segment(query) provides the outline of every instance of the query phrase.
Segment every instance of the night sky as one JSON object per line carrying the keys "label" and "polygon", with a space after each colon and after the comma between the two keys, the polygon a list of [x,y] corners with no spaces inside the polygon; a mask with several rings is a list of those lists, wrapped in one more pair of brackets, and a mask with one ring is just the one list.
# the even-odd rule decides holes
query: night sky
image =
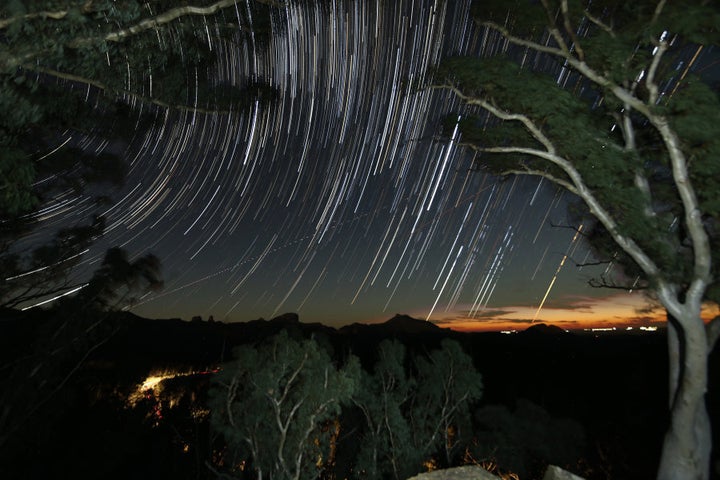
{"label": "night sky", "polygon": [[[383,321],[400,312],[460,328],[525,328],[534,320],[574,328],[612,321],[644,326],[652,315],[635,311],[646,303],[641,294],[590,288],[586,282],[605,267],[577,268],[574,262],[588,261],[588,250],[572,229],[551,226],[568,223],[567,195],[548,183],[529,178],[498,179],[472,170],[473,153],[439,136],[441,120],[450,112],[462,112],[462,106],[448,91],[407,89],[408,83],[423,82],[426,70],[447,54],[493,54],[504,45],[470,23],[467,0],[453,3],[408,0],[336,1],[311,7],[292,2],[273,17],[270,44],[233,47],[210,40],[221,61],[207,79],[201,71],[197,82],[242,84],[248,77],[265,79],[278,89],[281,97],[274,105],[260,105],[238,113],[211,114],[169,112],[137,104],[136,109],[155,118],[150,128],[139,129],[128,145],[109,144],[98,138],[65,137],[93,151],[120,150],[131,166],[125,186],[112,192],[115,202],[105,213],[108,219],[107,235],[86,254],[86,266],[97,267],[108,245],[121,245],[135,257],[152,252],[162,259],[165,289],[142,298],[131,311],[150,318],[213,316],[218,321],[245,321],[297,311],[302,321],[337,325]],[[64,196],[44,210],[41,231],[86,219],[92,212],[90,193],[84,196]]]}

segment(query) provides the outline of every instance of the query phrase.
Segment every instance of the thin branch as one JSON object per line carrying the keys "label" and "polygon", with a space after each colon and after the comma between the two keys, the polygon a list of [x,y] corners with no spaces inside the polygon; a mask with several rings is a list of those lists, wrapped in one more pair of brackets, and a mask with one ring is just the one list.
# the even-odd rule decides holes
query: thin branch
{"label": "thin branch", "polygon": [[229,110],[216,110],[177,104],[171,104],[156,98],[147,97],[128,90],[112,88],[99,81],[79,76],[72,74],[37,66],[25,65],[25,69],[42,73],[66,80],[85,84],[113,94],[119,96],[125,95],[143,103],[152,104],[165,109],[190,112],[204,114],[226,114],[233,112]]}
{"label": "thin branch", "polygon": [[445,84],[441,85],[433,85],[429,88],[450,90],[453,94],[468,104],[479,106],[502,120],[518,121],[522,123],[531,135],[546,148],[547,153],[554,154],[555,150],[554,144],[528,116],[520,114],[511,113],[501,109],[488,100],[481,97],[473,97],[466,95],[459,89],[452,85]]}
{"label": "thin branch", "polygon": [[[556,177],[548,172],[541,170],[532,169],[523,165],[521,169],[511,169],[505,170],[499,173],[500,176],[518,175],[537,176],[544,178],[566,189],[572,193],[577,194],[575,187],[569,182],[563,179]],[[532,154],[528,148],[523,151],[518,151],[518,147],[480,147],[474,144],[466,142],[459,142],[458,146],[469,148],[477,152],[484,153],[520,153],[528,155],[532,155],[536,152],[544,152],[532,149]],[[479,171],[483,168],[480,166],[469,168],[470,171]],[[476,160],[475,165],[479,164]]]}
{"label": "thin branch", "polygon": [[588,285],[594,288],[613,289],[622,290],[626,292],[634,290],[645,290],[649,288],[643,285],[639,286],[635,285],[631,286],[618,284],[612,281],[607,280],[606,275],[601,275],[599,280],[595,278],[588,279]]}
{"label": "thin branch", "polygon": [[594,16],[586,9],[584,13],[587,19],[607,33],[614,39],[616,35],[611,26],[608,25],[603,22],[599,18]]}
{"label": "thin branch", "polygon": [[580,268],[592,266],[608,265],[613,263],[613,261],[611,260],[602,260],[594,262],[579,262],[573,259],[572,257],[568,256],[568,258],[572,261],[575,266]]}
{"label": "thin branch", "polygon": [[[568,64],[574,68],[581,74],[593,82],[603,87],[610,89],[617,98],[628,103],[635,109],[644,115],[650,117],[652,113],[647,105],[629,91],[593,69],[583,61],[572,56],[569,51],[557,48],[549,47],[512,35],[508,29],[493,22],[482,22],[481,25],[495,30],[503,36],[510,42],[516,45],[528,47],[536,51],[551,54],[567,60]],[[550,26],[551,34],[554,27]]]}
{"label": "thin branch", "polygon": [[574,48],[577,53],[578,58],[582,61],[585,56],[576,33],[572,26],[570,19],[569,11],[568,2],[567,0],[562,0],[561,5],[561,10],[563,17],[565,30],[567,31],[571,38],[573,43]]}
{"label": "thin branch", "polygon": [[570,192],[577,195],[577,191],[574,186],[570,183],[566,181],[556,177],[549,173],[541,170],[523,169],[518,170],[516,169],[512,169],[501,172],[501,175],[522,175],[539,176],[548,180],[566,189]]}
{"label": "thin branch", "polygon": [[[626,101],[623,110],[621,120],[621,129],[625,143],[624,152],[630,152],[637,150],[635,131],[631,116],[632,108]],[[635,170],[634,179],[635,185],[642,194],[644,204],[643,210],[646,217],[654,217],[655,213],[652,208],[652,194],[649,182],[642,169],[639,165]]]}
{"label": "thin branch", "polygon": [[659,65],[663,55],[668,49],[669,45],[667,41],[661,40],[658,45],[652,61],[647,73],[646,81],[646,85],[649,92],[649,97],[648,102],[651,104],[656,104],[658,99],[658,86],[654,79]]}
{"label": "thin branch", "polygon": [[76,288],[83,284],[79,283],[73,285],[69,285],[69,281],[50,290],[41,290],[31,293],[33,289],[38,290],[40,286],[28,286],[27,289],[20,294],[16,294],[12,299],[8,299],[0,305],[0,307],[7,308],[16,308],[19,304],[46,296],[52,295]]}
{"label": "thin branch", "polygon": [[556,56],[565,57],[565,53],[562,49],[543,45],[533,41],[523,39],[512,35],[508,29],[494,22],[488,21],[480,22],[480,25],[495,30],[512,43],[518,45],[528,47],[539,52],[549,53]]}
{"label": "thin branch", "polygon": [[[578,234],[582,236],[587,238],[588,234],[582,231],[582,229],[571,225],[566,225],[556,224],[552,222],[548,222],[552,228],[563,228],[572,230]],[[611,263],[611,261],[602,261],[604,262],[599,262],[604,264],[607,263]]]}
{"label": "thin branch", "polygon": [[570,51],[560,31],[556,26],[556,21],[552,12],[549,5],[548,0],[540,0],[546,12],[547,16],[547,26],[549,31],[551,35],[555,40],[562,52],[563,56],[570,57]]}
{"label": "thin branch", "polygon": [[[527,154],[547,160],[562,169],[576,189],[575,194],[582,198],[589,208],[591,213],[602,223],[615,241],[642,269],[650,278],[658,278],[659,289],[667,284],[659,278],[660,271],[655,263],[635,241],[635,240],[620,233],[617,223],[613,217],[597,199],[586,184],[581,174],[569,160],[555,153],[554,145],[526,115],[512,114],[500,109],[485,99],[465,95],[454,86],[446,85],[432,88],[447,88],[464,100],[467,104],[480,106],[499,118],[505,120],[520,120],[537,140],[546,145],[547,151],[520,147],[496,147],[495,152]],[[584,66],[584,62],[579,62]]]}
{"label": "thin branch", "polygon": [[0,20],[0,30],[7,28],[10,25],[18,21],[23,20],[32,20],[38,18],[46,19],[48,18],[58,20],[65,18],[69,13],[66,9],[65,10],[53,12],[49,11],[44,11],[24,14]]}
{"label": "thin branch", "polygon": [[655,24],[661,14],[666,2],[666,0],[660,0],[656,6],[650,24]]}
{"label": "thin branch", "polygon": [[[105,35],[104,40],[112,42],[119,42],[126,38],[148,30],[153,29],[173,21],[181,17],[192,15],[203,16],[211,15],[222,9],[235,5],[238,0],[221,0],[206,7],[186,6],[178,7],[167,11],[150,18],[146,19],[131,27]],[[271,2],[261,2],[265,4]]]}

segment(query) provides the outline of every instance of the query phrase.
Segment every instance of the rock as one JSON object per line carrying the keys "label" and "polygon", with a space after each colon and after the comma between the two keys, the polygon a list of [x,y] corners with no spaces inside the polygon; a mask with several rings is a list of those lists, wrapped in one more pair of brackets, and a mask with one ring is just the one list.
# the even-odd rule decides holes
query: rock
{"label": "rock", "polygon": [[569,472],[559,467],[553,465],[549,465],[542,480],[584,480],[583,478]]}
{"label": "rock", "polygon": [[407,480],[498,480],[501,478],[490,473],[481,467],[473,465],[468,465],[454,468],[438,470],[420,474]]}

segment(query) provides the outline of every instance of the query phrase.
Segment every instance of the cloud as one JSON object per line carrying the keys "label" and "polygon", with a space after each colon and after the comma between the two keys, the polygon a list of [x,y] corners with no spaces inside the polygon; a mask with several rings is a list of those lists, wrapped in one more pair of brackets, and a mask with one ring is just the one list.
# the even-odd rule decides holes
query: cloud
{"label": "cloud", "polygon": [[573,295],[566,295],[559,298],[551,298],[547,300],[542,309],[555,309],[591,312],[597,304],[605,300],[603,297],[593,297]]}
{"label": "cloud", "polygon": [[[432,322],[438,325],[450,325],[459,323],[478,322],[486,322],[495,320],[498,317],[505,315],[511,314],[516,312],[516,310],[508,309],[492,309],[473,312],[471,316],[471,310],[463,310],[456,312],[453,316],[448,316],[438,319],[431,319]],[[498,319],[502,321],[506,320]]]}

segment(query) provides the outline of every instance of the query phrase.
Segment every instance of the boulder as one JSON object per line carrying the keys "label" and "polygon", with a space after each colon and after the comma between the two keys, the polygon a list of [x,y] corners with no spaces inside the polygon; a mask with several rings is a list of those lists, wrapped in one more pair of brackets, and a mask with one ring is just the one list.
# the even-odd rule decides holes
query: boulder
{"label": "boulder", "polygon": [[549,465],[542,480],[584,480],[583,478],[569,472],[559,467],[553,465]]}
{"label": "boulder", "polygon": [[460,467],[438,470],[420,474],[407,480],[500,480],[500,477],[492,474],[481,467],[474,465],[468,465]]}

